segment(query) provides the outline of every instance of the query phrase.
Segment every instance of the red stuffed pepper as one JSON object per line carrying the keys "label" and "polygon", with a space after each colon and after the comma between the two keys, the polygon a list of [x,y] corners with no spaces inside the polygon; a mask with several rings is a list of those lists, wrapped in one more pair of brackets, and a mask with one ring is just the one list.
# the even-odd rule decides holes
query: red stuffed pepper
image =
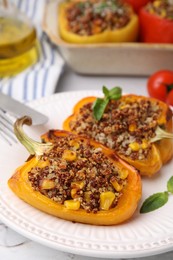
{"label": "red stuffed pepper", "polygon": [[144,7],[140,10],[139,19],[140,17],[140,38],[142,42],[151,43],[173,43],[173,4],[171,0],[157,0],[152,3],[149,3]]}

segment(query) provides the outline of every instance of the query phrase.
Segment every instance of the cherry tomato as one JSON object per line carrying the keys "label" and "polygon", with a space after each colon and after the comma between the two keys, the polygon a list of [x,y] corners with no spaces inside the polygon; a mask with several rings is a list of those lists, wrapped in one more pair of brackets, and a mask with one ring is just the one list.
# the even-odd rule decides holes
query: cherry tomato
{"label": "cherry tomato", "polygon": [[166,101],[169,105],[173,106],[173,88],[168,94]]}
{"label": "cherry tomato", "polygon": [[133,7],[134,11],[138,13],[141,8],[142,7],[146,5],[147,3],[151,1],[152,0],[125,0],[123,1],[128,3]]}
{"label": "cherry tomato", "polygon": [[[151,97],[156,98],[162,101],[166,102],[169,94],[173,88],[173,71],[167,70],[163,70],[159,71],[150,76],[148,80],[147,85],[148,92]],[[169,101],[170,103],[170,99],[169,97]],[[172,98],[172,93],[171,96]]]}

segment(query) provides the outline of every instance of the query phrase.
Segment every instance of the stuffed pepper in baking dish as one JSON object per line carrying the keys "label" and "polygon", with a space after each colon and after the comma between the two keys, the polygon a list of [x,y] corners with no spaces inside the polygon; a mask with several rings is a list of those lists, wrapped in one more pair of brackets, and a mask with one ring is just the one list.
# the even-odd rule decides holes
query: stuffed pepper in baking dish
{"label": "stuffed pepper in baking dish", "polygon": [[140,37],[142,42],[151,43],[173,43],[173,1],[171,0],[156,0],[153,2],[151,2],[141,9],[139,14],[140,26]]}
{"label": "stuffed pepper in baking dish", "polygon": [[133,11],[131,6],[127,4],[120,0],[87,0],[73,0],[71,1],[63,2],[59,5],[59,9],[58,13],[59,19],[58,23],[60,35],[62,39],[68,42],[73,43],[81,44],[113,42],[129,42],[136,41],[138,34],[138,28],[139,26],[138,17]]}

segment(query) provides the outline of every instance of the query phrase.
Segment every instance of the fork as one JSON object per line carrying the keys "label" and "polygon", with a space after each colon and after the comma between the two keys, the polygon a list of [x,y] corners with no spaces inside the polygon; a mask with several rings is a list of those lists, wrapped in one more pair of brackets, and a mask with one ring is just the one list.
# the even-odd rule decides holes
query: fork
{"label": "fork", "polygon": [[6,112],[4,110],[0,109],[0,136],[7,144],[11,146],[16,143],[16,144],[18,143],[17,139],[14,134],[13,130],[13,126],[15,119],[15,118],[10,117],[10,115]]}

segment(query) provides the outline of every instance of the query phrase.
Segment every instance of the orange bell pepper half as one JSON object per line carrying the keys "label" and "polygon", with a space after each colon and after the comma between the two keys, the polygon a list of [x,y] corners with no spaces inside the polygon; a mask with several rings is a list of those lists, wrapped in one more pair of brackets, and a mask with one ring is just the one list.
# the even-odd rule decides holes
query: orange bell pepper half
{"label": "orange bell pepper half", "polygon": [[[158,141],[151,143],[150,146],[151,148],[148,154],[148,156],[142,159],[134,159],[131,157],[118,151],[116,151],[121,158],[129,163],[138,169],[141,175],[149,176],[153,175],[161,169],[161,167],[171,159],[173,155],[173,142],[171,136],[170,139],[164,138]],[[172,117],[172,112],[168,106],[168,105],[163,102],[156,100],[157,99],[133,95],[132,95],[127,95],[123,96],[120,100],[122,103],[122,109],[124,105],[125,107],[126,102],[133,102],[142,100],[152,102],[150,103],[157,104],[160,108],[161,112],[157,120],[158,125],[163,127],[168,132],[172,133],[173,126]],[[80,118],[81,108],[84,113],[84,106],[88,104],[93,104],[97,97],[86,97],[81,100],[74,106],[72,115],[71,115],[64,121],[63,126],[64,130],[70,131],[79,134],[79,133],[92,138],[92,133],[87,130],[82,133],[80,129],[78,132],[77,128],[72,128],[73,122],[77,122]],[[94,124],[96,129],[95,128],[96,133],[99,128],[100,130],[103,123],[102,119],[101,121],[96,121],[91,112],[91,118],[90,123]],[[109,139],[110,137],[114,138],[115,133],[109,133]],[[140,149],[140,145],[137,144],[139,147],[132,147],[132,149],[136,150]],[[112,121],[112,127],[118,123],[113,121]],[[116,100],[115,102],[115,110],[116,108]],[[138,131],[138,128],[133,132]],[[150,143],[149,139],[147,142]],[[128,118],[128,112],[127,115]]]}
{"label": "orange bell pepper half", "polygon": [[[122,223],[132,217],[136,209],[141,196],[141,178],[136,169],[125,162],[117,156],[115,152],[92,140],[83,138],[61,130],[51,130],[42,136],[44,143],[35,142],[25,135],[21,128],[22,124],[31,124],[27,117],[17,120],[17,129],[16,131],[18,139],[23,143],[32,155],[25,164],[18,168],[8,182],[10,189],[20,198],[27,203],[38,209],[47,213],[66,220],[96,225],[114,225]],[[68,196],[65,201],[60,203],[50,198],[47,194],[57,194],[59,186],[61,182],[61,176],[65,174],[65,168],[59,169],[51,180],[49,172],[49,178],[48,180],[45,174],[52,169],[52,154],[56,152],[58,148],[62,151],[63,147],[61,145],[64,139],[72,149],[70,154],[66,149],[64,154],[57,158],[57,162],[67,166],[68,168],[68,176],[72,164],[77,162],[77,174],[82,173],[82,165],[78,158],[81,156],[80,147],[87,147],[104,157],[104,164],[108,162],[111,166],[109,168],[117,169],[121,182],[118,183],[118,179],[113,181],[109,185],[109,190],[101,192],[96,202],[101,205],[97,212],[89,212],[80,206],[80,204],[82,197],[78,201],[77,197],[90,191],[85,189],[88,180],[87,176],[81,177],[80,182],[74,181],[75,175],[70,180],[70,184],[68,183],[70,191],[64,189]],[[36,173],[37,183],[37,189],[34,189],[32,179],[34,179],[29,177],[32,170]],[[92,158],[86,156],[81,159],[86,162]],[[42,170],[44,171],[44,178],[38,172]],[[121,191],[121,194],[115,204],[116,197]],[[59,179],[59,182],[54,183],[57,175]],[[42,181],[38,181],[38,174],[42,179]],[[76,188],[80,190],[80,193],[76,193]],[[56,161],[54,163],[54,170],[55,172]],[[99,178],[99,171],[98,169],[97,178]],[[89,202],[90,204],[91,197],[89,197]],[[58,139],[60,141],[57,146]],[[109,175],[105,178],[109,179]],[[41,191],[39,190],[41,185]]]}

